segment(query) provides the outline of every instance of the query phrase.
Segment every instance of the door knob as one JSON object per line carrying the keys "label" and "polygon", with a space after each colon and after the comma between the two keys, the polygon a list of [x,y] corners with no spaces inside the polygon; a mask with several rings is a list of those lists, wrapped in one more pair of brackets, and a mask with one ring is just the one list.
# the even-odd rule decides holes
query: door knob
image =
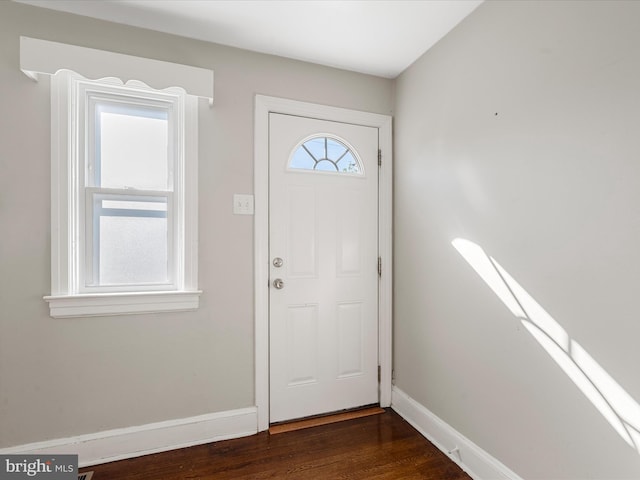
{"label": "door knob", "polygon": [[273,286],[277,289],[281,289],[284,287],[284,283],[282,279],[278,278],[273,281]]}

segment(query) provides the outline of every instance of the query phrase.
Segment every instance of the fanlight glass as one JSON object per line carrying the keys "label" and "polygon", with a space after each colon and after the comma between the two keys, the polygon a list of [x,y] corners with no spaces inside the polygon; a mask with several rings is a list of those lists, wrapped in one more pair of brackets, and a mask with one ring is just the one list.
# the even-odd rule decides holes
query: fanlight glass
{"label": "fanlight glass", "polygon": [[318,136],[305,141],[294,152],[290,159],[289,166],[290,169],[330,172],[343,174],[360,175],[364,174],[361,164],[356,154],[347,146],[337,139],[325,136]]}

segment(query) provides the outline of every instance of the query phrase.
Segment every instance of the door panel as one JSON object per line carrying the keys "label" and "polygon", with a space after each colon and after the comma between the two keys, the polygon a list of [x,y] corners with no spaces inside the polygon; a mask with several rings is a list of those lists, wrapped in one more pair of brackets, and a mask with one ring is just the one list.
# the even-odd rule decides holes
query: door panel
{"label": "door panel", "polygon": [[291,185],[286,187],[289,193],[288,198],[289,217],[286,222],[289,227],[289,234],[287,240],[288,251],[291,268],[289,272],[289,278],[317,277],[319,264],[317,244],[318,240],[317,195],[316,189],[303,186]]}
{"label": "door panel", "polygon": [[362,319],[363,302],[354,302],[352,303],[343,303],[338,305],[338,357],[339,361],[338,378],[344,378],[363,374],[363,352],[365,349],[363,345],[364,337],[364,331]]}
{"label": "door panel", "polygon": [[337,256],[338,261],[337,270],[339,276],[354,275],[358,275],[362,273],[362,258],[360,247],[362,240],[361,209],[366,207],[362,204],[360,197],[359,191],[355,189],[346,189],[341,191],[337,192],[339,196],[338,205],[348,205],[350,208],[338,208],[336,212],[337,220],[337,245],[338,249]]}
{"label": "door panel", "polygon": [[286,342],[287,348],[285,357],[298,360],[287,364],[287,387],[317,382],[318,378],[318,346],[317,342],[318,320],[318,305],[294,305],[287,308]]}
{"label": "door panel", "polygon": [[[377,198],[378,176],[377,157],[379,132],[375,128],[272,113],[270,117],[270,199],[269,227],[271,284],[270,291],[270,421],[275,422],[324,413],[378,402],[377,366],[378,362],[377,260],[378,252]],[[318,166],[318,170],[291,168],[289,162],[295,155],[294,162]],[[335,162],[322,159],[323,154],[349,159]],[[272,283],[277,279],[283,280],[282,288],[275,288]],[[282,265],[277,267],[272,260],[282,258]],[[316,134],[320,139],[308,142]],[[323,135],[331,139],[322,143]],[[308,147],[296,149],[304,142]],[[351,150],[343,150],[342,143]]]}

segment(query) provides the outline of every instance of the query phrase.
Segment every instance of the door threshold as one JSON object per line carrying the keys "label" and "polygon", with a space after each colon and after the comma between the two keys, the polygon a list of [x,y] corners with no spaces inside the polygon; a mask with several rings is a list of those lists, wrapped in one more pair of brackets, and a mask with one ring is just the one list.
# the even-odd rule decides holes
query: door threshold
{"label": "door threshold", "polygon": [[349,420],[385,413],[383,408],[377,406],[358,409],[304,419],[271,425],[268,432],[272,435],[318,426]]}

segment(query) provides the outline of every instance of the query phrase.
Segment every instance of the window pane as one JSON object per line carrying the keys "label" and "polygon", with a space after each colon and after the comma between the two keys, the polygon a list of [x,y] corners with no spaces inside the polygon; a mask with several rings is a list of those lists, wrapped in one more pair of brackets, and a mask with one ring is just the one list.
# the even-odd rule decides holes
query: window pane
{"label": "window pane", "polygon": [[165,109],[139,108],[107,104],[98,104],[96,113],[97,117],[96,146],[96,186],[111,188],[121,188],[130,187],[138,189],[159,190],[167,190],[169,182],[168,129],[168,115]]}
{"label": "window pane", "polygon": [[96,200],[96,207],[94,211],[94,268],[99,285],[124,285],[158,283],[168,283],[168,238],[167,207],[166,198],[156,198],[137,201],[128,199],[124,201],[114,200],[105,200],[102,196]]}
{"label": "window pane", "polygon": [[345,153],[348,149],[344,145],[332,139],[327,139],[327,158],[335,162],[339,160]]}
{"label": "window pane", "polygon": [[343,156],[338,163],[338,167],[340,172],[356,173],[361,173],[357,162],[353,156],[351,152],[349,152]]}
{"label": "window pane", "polygon": [[328,171],[335,172],[338,170],[337,169],[336,165],[332,162],[328,160],[322,160],[316,164],[315,169],[319,171]]}
{"label": "window pane", "polygon": [[315,165],[315,161],[309,154],[306,150],[302,148],[298,148],[294,154],[291,160],[290,164],[290,168],[301,169],[307,169],[312,170]]}
{"label": "window pane", "polygon": [[309,151],[314,158],[318,161],[326,157],[325,153],[325,137],[318,137],[310,140],[304,143],[304,147]]}

